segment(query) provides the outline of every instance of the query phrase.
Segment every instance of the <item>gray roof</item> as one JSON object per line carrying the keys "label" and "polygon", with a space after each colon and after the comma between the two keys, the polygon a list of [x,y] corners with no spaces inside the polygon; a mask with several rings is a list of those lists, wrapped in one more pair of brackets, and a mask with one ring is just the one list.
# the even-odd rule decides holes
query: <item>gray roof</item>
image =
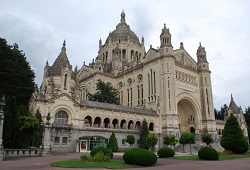
{"label": "gray roof", "polygon": [[112,104],[99,102],[87,100],[81,100],[80,103],[81,106],[85,106],[90,107],[99,108],[112,110],[126,112],[131,112],[141,114],[147,115],[158,116],[155,110],[142,109],[138,108],[131,107],[119,105]]}
{"label": "gray roof", "polygon": [[66,52],[66,45],[64,40],[63,46],[61,50],[61,52],[51,67],[49,67],[49,73],[47,74],[52,75],[61,75],[61,73],[62,69],[66,67],[70,67],[71,70],[71,68]]}
{"label": "gray roof", "polygon": [[229,109],[233,111],[234,114],[239,114],[240,112],[240,108],[238,107],[233,99],[232,94],[231,95],[231,100],[229,105]]}

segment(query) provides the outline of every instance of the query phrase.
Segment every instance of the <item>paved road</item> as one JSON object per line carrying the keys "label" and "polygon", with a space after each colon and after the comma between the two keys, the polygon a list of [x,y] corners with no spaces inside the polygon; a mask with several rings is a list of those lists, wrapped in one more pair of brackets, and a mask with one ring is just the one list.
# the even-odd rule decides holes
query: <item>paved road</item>
{"label": "paved road", "polygon": [[[176,160],[162,159],[158,159],[158,160],[155,166],[144,168],[146,167],[129,169],[130,170],[136,170],[134,169],[140,170],[144,169],[161,170],[167,170],[165,169],[174,170],[220,170],[224,169],[229,170],[236,170],[234,169],[243,170],[250,170],[250,158],[244,158],[242,159],[238,159],[226,161],[200,161]],[[61,156],[39,157],[19,158],[11,159],[3,161],[0,162],[0,170],[73,170],[71,169],[77,170],[73,168],[66,168],[50,167],[49,164],[52,161],[70,159],[75,159],[79,158],[81,154],[77,153],[68,153]],[[121,159],[121,155],[114,155],[114,159],[115,158]],[[90,170],[94,170],[92,169],[87,169]],[[101,170],[103,169],[99,169],[97,170]]]}

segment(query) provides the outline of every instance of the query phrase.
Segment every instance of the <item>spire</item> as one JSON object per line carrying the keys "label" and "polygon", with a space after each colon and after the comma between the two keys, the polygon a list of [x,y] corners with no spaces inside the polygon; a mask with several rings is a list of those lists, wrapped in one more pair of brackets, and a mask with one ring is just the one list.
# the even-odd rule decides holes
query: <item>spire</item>
{"label": "spire", "polygon": [[50,69],[51,74],[54,75],[61,75],[61,70],[65,67],[71,66],[68,59],[66,52],[66,42],[64,39],[63,46],[61,49],[61,51],[59,55],[55,61]]}
{"label": "spire", "polygon": [[233,96],[231,92],[231,100],[233,100]]}
{"label": "spire", "polygon": [[121,15],[120,23],[121,22],[122,23],[126,23],[125,17],[125,13],[123,8]]}
{"label": "spire", "polygon": [[62,51],[66,51],[66,41],[64,39],[63,46],[61,49]]}

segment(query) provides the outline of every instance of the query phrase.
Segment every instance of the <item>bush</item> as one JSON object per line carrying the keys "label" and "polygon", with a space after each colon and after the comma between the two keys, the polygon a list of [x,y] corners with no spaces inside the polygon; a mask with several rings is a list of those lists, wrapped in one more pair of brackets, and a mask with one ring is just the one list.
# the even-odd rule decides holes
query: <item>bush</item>
{"label": "bush", "polygon": [[88,158],[87,155],[84,154],[80,156],[81,161],[87,161]]}
{"label": "bush", "polygon": [[206,146],[202,148],[201,148],[198,153],[199,158],[205,160],[217,160],[219,159],[219,155],[217,151],[213,148]]}
{"label": "bush", "polygon": [[90,157],[92,156],[88,157],[87,161],[90,162],[110,162],[111,160],[110,156],[104,155],[103,152],[99,152],[94,155],[96,156]]}
{"label": "bush", "polygon": [[109,139],[109,141],[107,145],[107,147],[111,149],[112,152],[117,152],[119,148],[118,147],[117,138],[116,138],[114,133],[112,133]]}
{"label": "bush", "polygon": [[231,114],[229,118],[227,120],[225,125],[224,130],[220,143],[223,148],[225,148],[225,150],[230,150],[238,154],[246,153],[247,152],[249,148],[247,140],[246,140],[238,122],[236,117]]}
{"label": "bush", "polygon": [[102,152],[105,156],[109,156],[112,160],[113,157],[113,154],[110,150],[109,148],[100,146],[100,147],[95,148],[91,150],[90,154],[93,158],[98,152]]}
{"label": "bush", "polygon": [[164,148],[160,148],[157,153],[157,155],[161,158],[170,157],[174,157],[175,153],[173,149],[165,147]]}
{"label": "bush", "polygon": [[155,154],[154,153],[144,149],[140,148],[133,148],[126,151],[123,156],[123,160],[124,160],[126,164],[134,164],[142,166],[149,166],[153,165],[157,162],[157,158]]}

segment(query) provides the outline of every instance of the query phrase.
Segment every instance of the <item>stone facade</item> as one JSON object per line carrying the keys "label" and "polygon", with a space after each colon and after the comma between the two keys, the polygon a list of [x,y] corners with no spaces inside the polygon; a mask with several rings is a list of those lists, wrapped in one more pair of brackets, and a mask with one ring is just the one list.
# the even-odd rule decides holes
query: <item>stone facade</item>
{"label": "stone facade", "polygon": [[[200,43],[197,50],[197,62],[192,58],[185,49],[182,41],[179,48],[174,49],[171,43],[171,36],[170,31],[165,24],[160,34],[160,46],[158,49],[151,47],[146,53],[144,45],[144,36],[140,40],[130,28],[125,19],[124,10],[121,14],[121,19],[113,32],[110,32],[104,44],[102,44],[102,40],[99,41],[99,49],[97,57],[88,65],[84,63],[80,69],[76,67],[73,71],[66,53],[66,45],[65,41],[58,57],[51,67],[47,61],[44,70],[43,82],[41,86],[32,96],[29,104],[30,110],[34,112],[39,109],[45,122],[47,114],[50,113],[52,125],[51,138],[51,146],[52,150],[77,151],[81,151],[89,150],[99,144],[94,142],[97,140],[105,143],[113,131],[116,135],[120,149],[130,146],[124,142],[127,134],[134,134],[137,142],[139,138],[139,128],[144,117],[148,123],[150,131],[158,136],[158,147],[163,146],[162,137],[167,134],[173,134],[179,137],[182,132],[192,132],[199,135],[203,128],[207,128],[214,138],[217,134],[214,113],[211,79],[211,75],[205,49]],[[120,91],[120,105],[116,105],[89,101],[87,99],[87,93],[96,93],[96,83],[98,79],[111,84]]]}

